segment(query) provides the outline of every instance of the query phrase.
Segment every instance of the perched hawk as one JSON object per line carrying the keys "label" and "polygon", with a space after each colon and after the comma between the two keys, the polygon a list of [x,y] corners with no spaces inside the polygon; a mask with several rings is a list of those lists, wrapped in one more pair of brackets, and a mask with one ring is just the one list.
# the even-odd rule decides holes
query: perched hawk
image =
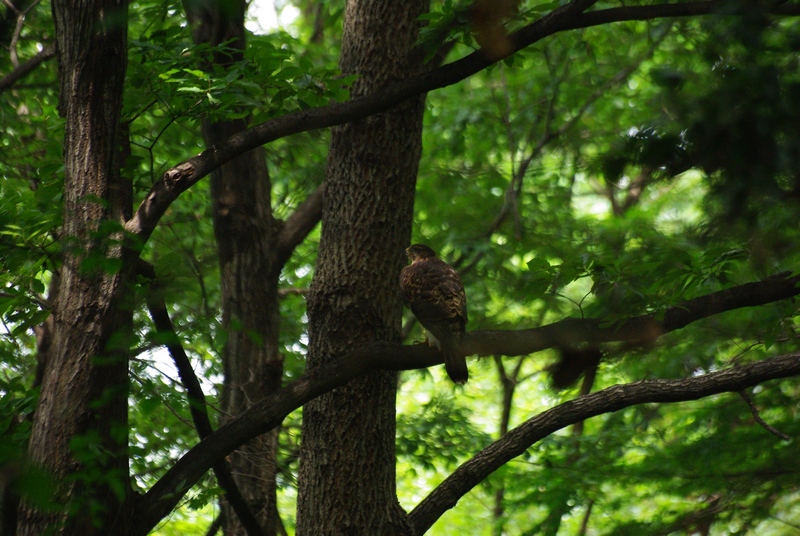
{"label": "perched hawk", "polygon": [[400,285],[402,289],[404,301],[428,333],[428,343],[440,349],[444,357],[447,374],[455,383],[462,384],[468,380],[468,370],[464,353],[459,352],[459,346],[463,337],[467,320],[466,298],[463,285],[457,273],[452,267],[437,257],[435,252],[428,246],[416,243],[406,250],[411,264],[403,268],[400,275]]}

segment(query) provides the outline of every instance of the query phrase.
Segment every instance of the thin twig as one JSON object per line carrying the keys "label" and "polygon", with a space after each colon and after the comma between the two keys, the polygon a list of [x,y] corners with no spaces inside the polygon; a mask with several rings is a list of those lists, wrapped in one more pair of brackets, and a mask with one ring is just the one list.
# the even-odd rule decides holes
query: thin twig
{"label": "thin twig", "polygon": [[778,430],[767,423],[763,419],[760,415],[754,403],[749,395],[746,391],[743,390],[738,392],[738,393],[748,406],[755,421],[766,430],[772,434],[785,441],[790,441],[791,437]]}

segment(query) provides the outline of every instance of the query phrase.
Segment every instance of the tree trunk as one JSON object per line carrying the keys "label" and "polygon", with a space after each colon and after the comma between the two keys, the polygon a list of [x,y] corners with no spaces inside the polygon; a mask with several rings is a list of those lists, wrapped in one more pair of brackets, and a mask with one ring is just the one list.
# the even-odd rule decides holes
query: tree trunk
{"label": "tree trunk", "polygon": [[59,61],[60,87],[60,111],[66,122],[64,149],[65,172],[63,241],[66,245],[53,314],[54,332],[42,383],[40,400],[35,414],[29,449],[30,459],[52,473],[59,483],[55,498],[65,507],[63,512],[43,512],[21,505],[19,531],[21,535],[60,534],[111,534],[114,517],[129,492],[127,445],[127,363],[132,311],[125,299],[131,275],[125,268],[132,254],[123,248],[121,233],[113,229],[113,222],[120,224],[131,214],[131,185],[119,175],[125,132],[120,127],[120,113],[126,64],[127,4],[121,0],[87,0],[79,3],[55,1],[53,5]]}
{"label": "tree trunk", "polygon": [[[398,274],[405,261],[404,249],[410,240],[416,177],[421,149],[423,98],[414,98],[387,112],[334,129],[329,152],[320,249],[308,302],[309,334],[308,370],[330,361],[369,341],[400,341],[402,305],[398,288]],[[395,494],[395,407],[396,373],[380,371],[358,379],[304,406],[297,519],[297,535],[380,534],[411,534],[411,528]],[[363,96],[389,83],[419,71],[422,59],[413,48],[419,31],[418,17],[427,10],[427,1],[389,2],[374,0],[347,2],[340,67],[344,74],[358,74],[350,95]]]}
{"label": "tree trunk", "polygon": [[[222,320],[228,336],[223,355],[224,379],[222,398],[223,424],[281,387],[282,357],[278,350],[279,308],[277,290],[280,271],[274,255],[275,228],[270,212],[269,183],[264,151],[258,148],[225,165],[211,178],[215,228],[220,266],[223,309]],[[277,442],[279,427],[243,445],[229,456],[232,472],[241,492],[266,534],[275,534],[280,521],[277,515],[276,494]],[[244,128],[244,121],[219,123],[203,130],[208,144],[219,134],[225,138]],[[225,535],[238,535],[246,534],[233,511],[226,506]]]}
{"label": "tree trunk", "polygon": [[[263,147],[240,156],[210,174],[214,223],[221,274],[222,320],[228,336],[223,355],[224,379],[222,398],[223,424],[280,387],[282,372],[282,358],[278,350],[279,306],[277,292],[281,266],[276,254],[279,223],[271,215],[270,180]],[[276,464],[278,428],[250,441],[229,456],[231,469],[240,491],[267,535],[276,533],[279,522],[276,501]],[[217,54],[213,61],[219,65],[228,66],[241,59],[245,41],[244,20],[246,5],[245,0],[194,2],[186,0],[185,5],[195,41],[217,45],[226,41],[236,51],[231,55]],[[203,124],[204,141],[209,147],[246,128],[246,120],[240,119]],[[228,503],[223,501],[225,525],[224,533],[229,536],[247,534]]]}

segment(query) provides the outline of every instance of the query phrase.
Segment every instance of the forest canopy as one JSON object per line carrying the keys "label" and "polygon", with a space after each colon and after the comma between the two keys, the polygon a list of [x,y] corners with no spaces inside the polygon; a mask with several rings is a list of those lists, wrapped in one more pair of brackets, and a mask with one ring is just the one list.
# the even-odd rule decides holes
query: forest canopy
{"label": "forest canopy", "polygon": [[[456,534],[515,535],[733,534],[790,535],[800,530],[798,285],[800,274],[800,3],[735,0],[660,3],[382,0],[249,2],[242,0],[82,0],[8,0],[0,12],[0,316],[0,534],[104,535]],[[442,358],[402,299],[398,279],[409,244],[425,243],[456,270],[465,289],[469,321],[459,347],[467,357],[469,380],[462,388],[447,379]],[[282,15],[272,27],[255,24],[266,9]]]}

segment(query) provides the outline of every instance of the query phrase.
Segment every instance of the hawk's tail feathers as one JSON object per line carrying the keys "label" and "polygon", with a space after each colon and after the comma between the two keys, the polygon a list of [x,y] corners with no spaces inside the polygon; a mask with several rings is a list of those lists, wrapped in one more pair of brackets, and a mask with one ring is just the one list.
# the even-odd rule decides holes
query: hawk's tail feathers
{"label": "hawk's tail feathers", "polygon": [[452,381],[457,384],[463,384],[467,382],[469,375],[465,356],[455,347],[451,345],[443,345],[443,352],[446,372]]}

